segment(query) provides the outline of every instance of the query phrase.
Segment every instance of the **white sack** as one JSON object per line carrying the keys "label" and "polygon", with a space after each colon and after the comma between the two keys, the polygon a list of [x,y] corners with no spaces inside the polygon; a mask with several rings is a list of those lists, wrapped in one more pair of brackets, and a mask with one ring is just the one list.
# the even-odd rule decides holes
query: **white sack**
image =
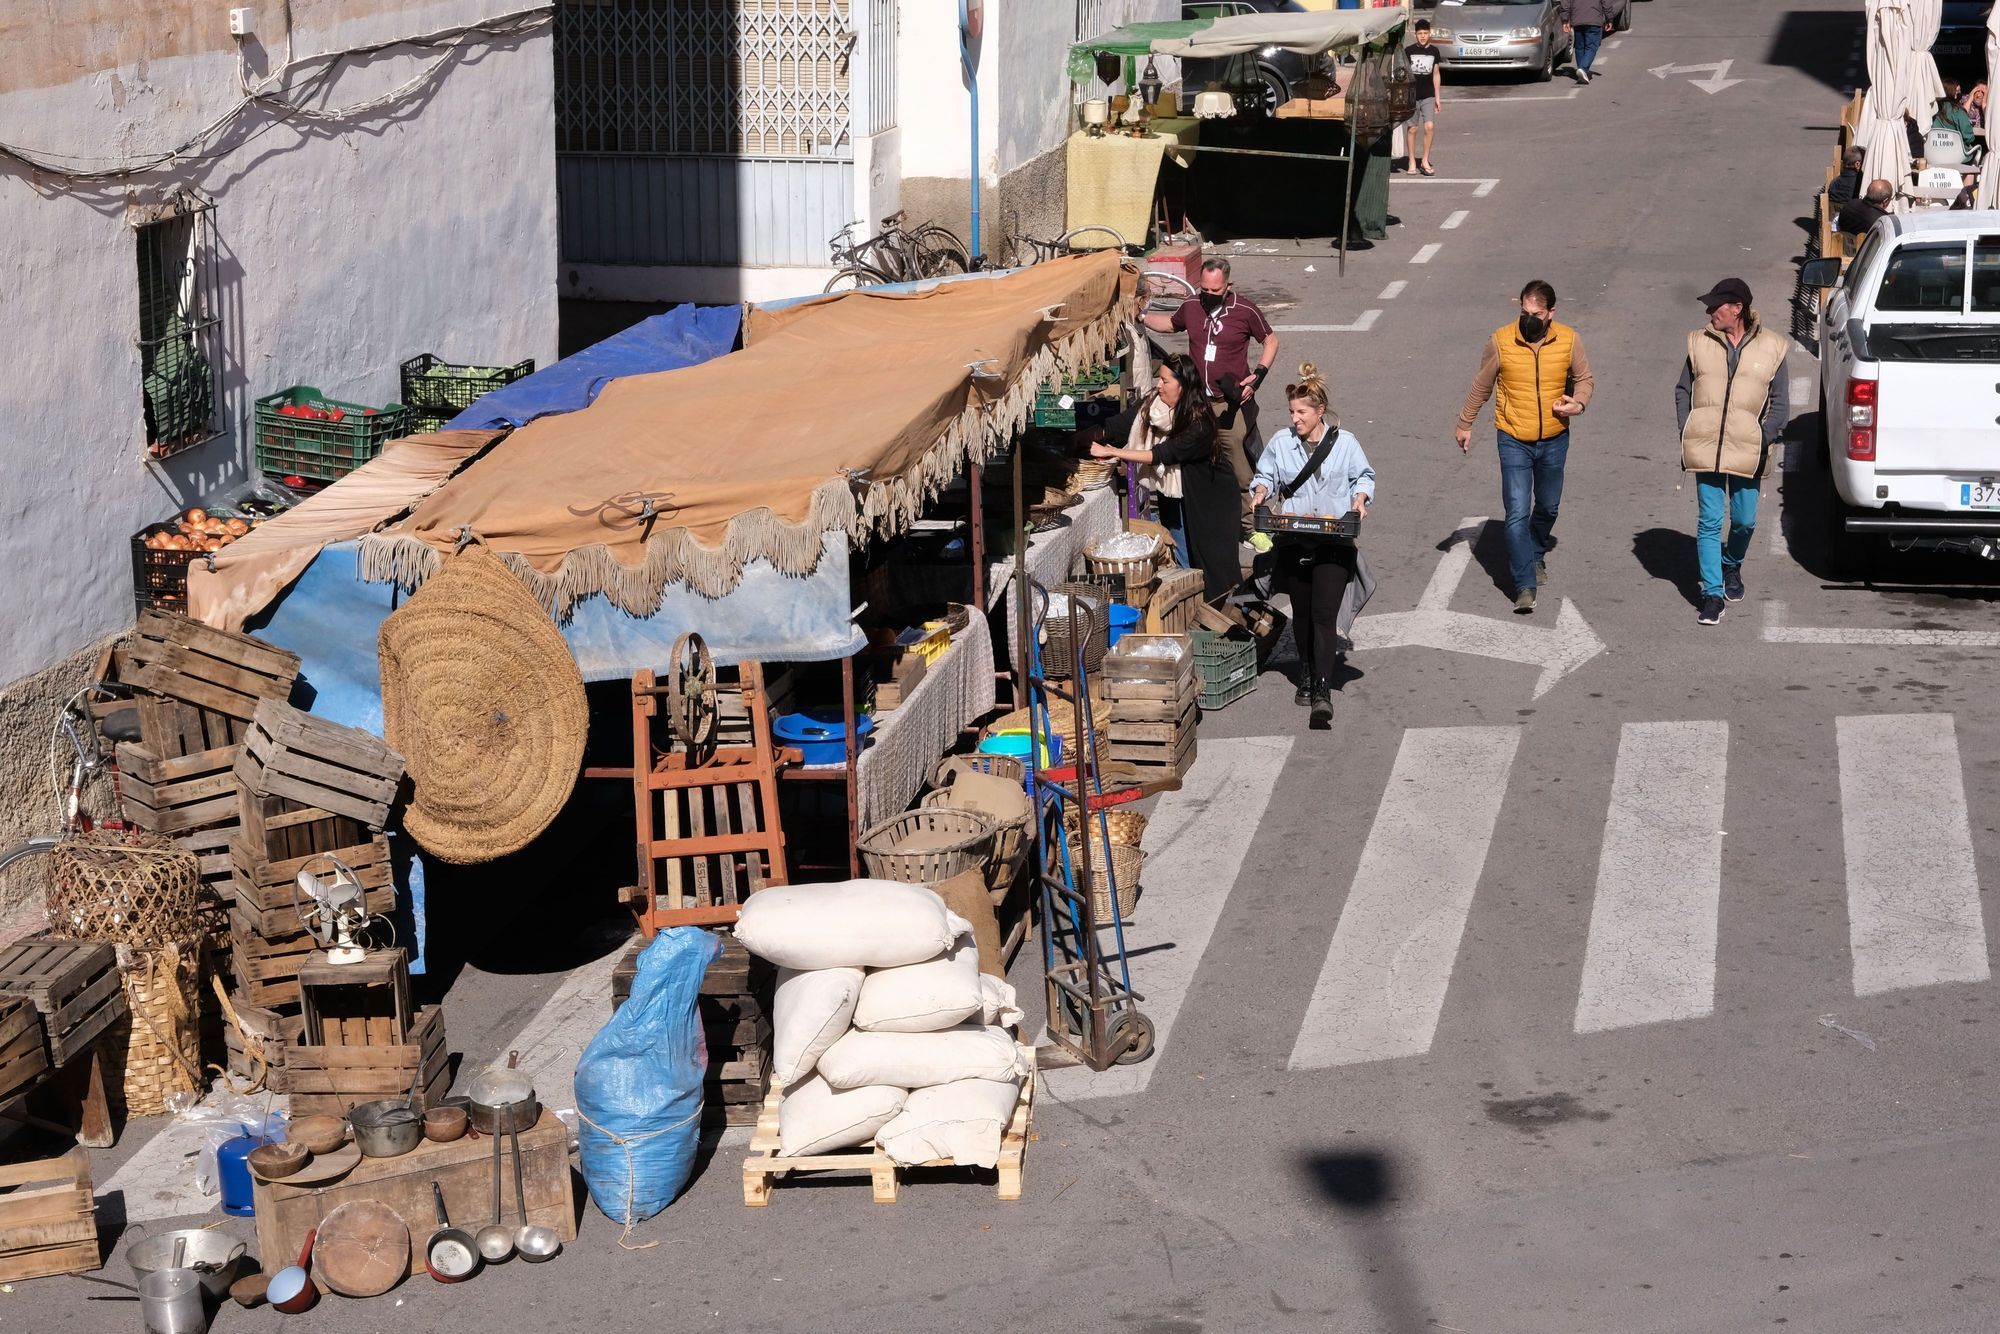
{"label": "white sack", "polygon": [[879,1084],[915,1089],[967,1079],[1007,1080],[1027,1073],[1011,1035],[1000,1029],[968,1024],[939,1032],[907,1033],[851,1031],[823,1053],[818,1064],[818,1073],[835,1089],[853,1089]]}
{"label": "white sack", "polygon": [[905,1105],[906,1091],[900,1087],[870,1086],[844,1091],[833,1090],[822,1077],[813,1076],[788,1089],[780,1104],[780,1155],[788,1157],[810,1155],[866,1144]]}
{"label": "white sack", "polygon": [[1002,978],[982,974],[980,979],[982,990],[982,1020],[988,1026],[996,1025],[1010,1029],[1019,1025],[1025,1016],[1018,1007],[1016,989]]}
{"label": "white sack", "polygon": [[1005,1132],[1018,1100],[1019,1079],[1000,1081],[973,1078],[911,1092],[901,1112],[877,1130],[876,1138],[885,1152],[898,1163],[910,1165],[945,1158],[960,1166],[995,1167]]}
{"label": "white sack", "polygon": [[771,1079],[780,1086],[788,1086],[811,1074],[821,1054],[848,1030],[865,975],[860,968],[837,968],[803,971],[781,967],[778,972],[774,998],[773,1059]]}
{"label": "white sack", "polygon": [[912,1033],[942,1031],[981,1014],[985,1003],[976,944],[969,932],[958,939],[951,950],[935,960],[867,973],[852,1013],[852,1026],[867,1031]]}
{"label": "white sack", "polygon": [[862,878],[840,883],[770,887],[751,896],[741,909],[734,933],[749,951],[779,966],[802,970],[857,967],[887,968],[922,962],[944,953],[971,925],[949,911],[935,892],[924,886]]}

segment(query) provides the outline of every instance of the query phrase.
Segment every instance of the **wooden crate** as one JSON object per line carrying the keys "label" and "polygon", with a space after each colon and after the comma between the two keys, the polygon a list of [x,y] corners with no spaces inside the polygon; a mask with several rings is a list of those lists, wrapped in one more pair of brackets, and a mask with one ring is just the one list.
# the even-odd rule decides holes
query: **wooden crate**
{"label": "wooden crate", "polygon": [[441,1007],[434,1005],[419,1010],[408,1044],[358,1046],[295,1044],[285,1051],[285,1079],[292,1117],[320,1114],[344,1116],[359,1103],[407,1096],[420,1066],[424,1073],[417,1093],[420,1107],[432,1106],[447,1093],[450,1081],[449,1053]]}
{"label": "wooden crate", "polygon": [[121,805],[126,818],[141,829],[173,837],[212,825],[234,823],[238,816],[238,795],[233,769],[238,747],[227,745],[164,759],[142,743],[120,742],[116,748]]}
{"label": "wooden crate", "polygon": [[26,998],[40,1016],[51,1062],[59,1067],[86,1051],[101,1033],[126,1012],[127,1004],[114,946],[106,942],[70,940],[56,937],[32,937],[0,951],[0,995]]}
{"label": "wooden crate", "polygon": [[1180,732],[1177,740],[1170,742],[1112,742],[1103,771],[1106,778],[1148,786],[1159,784],[1177,784],[1184,781],[1196,761],[1198,753],[1196,729],[1190,725]]}
{"label": "wooden crate", "polygon": [[259,1044],[264,1059],[261,1068],[248,1052],[243,1034],[235,1024],[225,1023],[223,1033],[227,1070],[240,1087],[260,1078],[264,1089],[277,1094],[288,1093],[285,1064],[287,1050],[299,1041],[303,1020],[298,1015],[281,1015],[272,1010],[246,1004],[235,1004],[233,1008],[241,1024]]}
{"label": "wooden crate", "polygon": [[360,821],[284,797],[262,795],[244,790],[238,781],[238,827],[240,841],[247,854],[232,850],[233,860],[240,865],[247,861],[294,864],[293,875],[308,855],[324,852],[337,853],[369,842],[374,832]]}
{"label": "wooden crate", "polygon": [[371,950],[359,961],[335,964],[318,951],[311,957],[298,975],[302,996],[302,1041],[308,1044],[351,1047],[393,1047],[411,1042],[416,1025],[406,952],[399,948]]}
{"label": "wooden crate", "polygon": [[332,815],[348,817],[376,831],[383,829],[405,773],[403,758],[373,734],[316,718],[272,699],[259,704],[236,762],[235,773],[245,792],[260,797],[284,797]]}
{"label": "wooden crate", "polygon": [[1146,632],[1151,634],[1184,635],[1194,626],[1196,610],[1203,600],[1204,576],[1200,570],[1175,567],[1163,570],[1151,596],[1142,623]]}
{"label": "wooden crate", "polygon": [[42,1079],[49,1068],[41,1019],[31,1002],[24,997],[12,997],[0,1002],[0,1105],[10,1102]]}
{"label": "wooden crate", "polygon": [[241,738],[260,700],[289,698],[299,670],[298,655],[247,635],[224,632],[185,617],[148,609],[139,612],[133,640],[113,651],[104,676],[144,692],[137,702],[143,747],[161,758],[176,758],[236,744]]}
{"label": "wooden crate", "polygon": [[[317,874],[331,874],[333,868],[319,853],[273,861],[265,859],[262,849],[252,843],[248,834],[240,833],[230,849],[232,902],[238,915],[261,935],[290,935],[300,929],[293,898],[298,871],[309,868]],[[389,890],[393,906],[393,874],[387,838],[378,836],[356,845],[330,848],[325,852],[350,867],[366,891]]]}
{"label": "wooden crate", "polygon": [[[749,1152],[742,1167],[744,1203],[749,1206],[768,1205],[775,1179],[797,1172],[867,1172],[875,1204],[893,1204],[898,1200],[899,1180],[909,1171],[930,1168],[954,1168],[958,1165],[948,1159],[901,1167],[877,1146],[870,1145],[818,1155],[787,1157],[780,1156],[779,1118],[783,1090],[773,1087],[763,1100]],[[1021,1199],[1026,1144],[1030,1134],[1035,1081],[1033,1048],[1024,1044],[1018,1046],[1029,1072],[1024,1078],[1012,1118],[1003,1133],[1000,1155],[996,1166],[997,1198],[1005,1202]]]}
{"label": "wooden crate", "polygon": [[[437,1182],[452,1220],[474,1231],[492,1218],[492,1140],[467,1136],[449,1143],[421,1142],[412,1152],[392,1158],[365,1159],[341,1180],[324,1186],[294,1186],[281,1182],[254,1181],[253,1194],[259,1255],[296,1257],[308,1230],[317,1227],[334,1208],[353,1200],[375,1200],[396,1211],[408,1225],[412,1238],[410,1275],[423,1274],[423,1242],[437,1227],[431,1184]],[[530,1222],[553,1228],[564,1242],[575,1240],[577,1223],[566,1128],[552,1110],[545,1109],[535,1126],[519,1131],[523,1188]],[[504,1209],[510,1225],[514,1220],[513,1170],[509,1159],[502,1166]]]}
{"label": "wooden crate", "polygon": [[0,1166],[0,1282],[14,1282],[32,1278],[88,1272],[101,1266],[89,1157],[81,1146],[58,1158]]}
{"label": "wooden crate", "polygon": [[[318,945],[303,929],[287,932],[261,932],[255,921],[239,906],[231,909],[231,956],[238,986],[238,996],[251,1005],[272,1008],[293,1006],[301,999],[296,975]],[[387,915],[396,903],[393,887],[367,891],[365,905],[370,913]]]}

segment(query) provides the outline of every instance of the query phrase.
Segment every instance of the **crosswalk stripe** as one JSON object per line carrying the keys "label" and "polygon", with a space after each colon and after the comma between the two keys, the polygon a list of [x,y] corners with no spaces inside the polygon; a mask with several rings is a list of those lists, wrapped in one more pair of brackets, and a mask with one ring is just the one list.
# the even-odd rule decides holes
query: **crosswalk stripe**
{"label": "crosswalk stripe", "polygon": [[1985,980],[1989,975],[1986,941],[1954,719],[1948,714],[1842,716],[1836,721],[1854,985],[1856,996],[1943,983]]}
{"label": "crosswalk stripe", "polygon": [[1588,1032],[1708,1015],[1713,1010],[1728,739],[1726,722],[1625,723],[1617,752],[1574,1030]]}
{"label": "crosswalk stripe", "polygon": [[1412,729],[1405,732],[1289,1063],[1291,1069],[1316,1068],[1422,1054],[1432,1043],[1475,890],[1483,870],[1520,735],[1518,726]]}
{"label": "crosswalk stripe", "polygon": [[1134,920],[1123,929],[1135,988],[1146,998],[1140,1007],[1154,1025],[1156,1054],[1147,1061],[1094,1074],[1085,1068],[1053,1069],[1040,1076],[1043,1087],[1063,1100],[1117,1096],[1139,1092],[1149,1084],[1215,928],[1294,743],[1291,737],[1251,737],[1202,742],[1199,758],[1180,790],[1163,795],[1146,828],[1145,892]]}

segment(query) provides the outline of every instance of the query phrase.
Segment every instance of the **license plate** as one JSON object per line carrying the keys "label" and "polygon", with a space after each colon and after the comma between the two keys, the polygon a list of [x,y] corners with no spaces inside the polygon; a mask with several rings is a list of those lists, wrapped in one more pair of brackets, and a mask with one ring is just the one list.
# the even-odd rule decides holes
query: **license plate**
{"label": "license plate", "polygon": [[2000,509],[2000,480],[1983,480],[1976,482],[1960,482],[1958,503],[1961,508],[1976,509]]}

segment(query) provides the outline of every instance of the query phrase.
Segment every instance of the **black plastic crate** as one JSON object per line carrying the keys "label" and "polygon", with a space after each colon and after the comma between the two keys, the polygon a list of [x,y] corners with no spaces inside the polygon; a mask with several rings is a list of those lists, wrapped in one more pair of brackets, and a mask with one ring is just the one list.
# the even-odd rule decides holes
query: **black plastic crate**
{"label": "black plastic crate", "polygon": [[[219,551],[267,520],[285,512],[290,507],[291,497],[261,487],[234,494],[229,503],[186,507],[167,520],[147,525],[131,538],[135,604],[141,609],[152,608],[186,614],[189,565],[208,554],[204,544],[213,539]],[[224,526],[222,532],[207,534],[195,528],[211,518]],[[149,539],[171,539],[188,544],[176,547],[149,545]],[[191,518],[197,510],[203,516],[200,522]]]}
{"label": "black plastic crate", "polygon": [[131,541],[135,602],[139,609],[151,608],[185,614],[187,603],[187,566],[202,554],[192,550],[156,549],[147,545],[147,539],[155,534],[172,533],[172,524],[154,524],[134,535]]}
{"label": "black plastic crate", "polygon": [[531,358],[504,368],[450,364],[435,355],[426,352],[401,365],[401,399],[412,415],[411,430],[418,433],[438,430],[484,394],[521,379],[535,371],[535,363]]}
{"label": "black plastic crate", "polygon": [[[386,442],[409,434],[409,412],[398,402],[376,408],[329,399],[312,386],[296,386],[256,400],[256,465],[268,477],[277,479],[300,478],[304,483],[336,481],[377,456]],[[339,420],[285,415],[285,408],[307,408],[340,413]]]}

